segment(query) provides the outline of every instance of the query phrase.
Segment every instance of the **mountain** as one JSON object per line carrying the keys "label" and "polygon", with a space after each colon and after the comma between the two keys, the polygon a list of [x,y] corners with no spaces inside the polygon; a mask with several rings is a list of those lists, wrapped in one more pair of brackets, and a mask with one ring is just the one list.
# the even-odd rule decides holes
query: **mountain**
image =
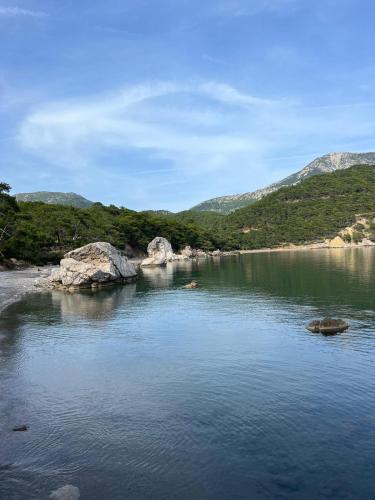
{"label": "mountain", "polygon": [[86,208],[92,205],[93,203],[82,196],[75,193],[69,192],[71,193],[56,192],[40,191],[41,192],[23,193],[15,194],[17,201],[30,202],[35,202],[40,201],[49,204],[53,204],[71,206],[79,208]]}
{"label": "mountain", "polygon": [[[342,233],[347,227],[353,227],[355,232],[354,237],[351,230],[346,236],[356,240],[361,240],[367,233],[371,233],[371,239],[375,241],[375,167],[371,165],[358,165],[347,169],[310,177],[302,182],[289,186],[284,187],[266,196],[253,204],[235,211],[226,217],[227,231],[232,228],[239,236],[240,248],[261,248],[277,246],[288,243],[299,244],[303,243],[321,241],[327,238],[333,238]],[[367,220],[365,227],[360,221]]]}
{"label": "mountain", "polygon": [[285,178],[262,189],[242,194],[230,195],[211,199],[194,206],[191,210],[200,211],[212,211],[227,214],[236,210],[242,207],[247,206],[261,199],[265,196],[285,186],[296,184],[312,176],[320,174],[332,172],[338,170],[346,169],[355,165],[364,164],[372,165],[375,164],[375,152],[367,153],[331,153],[318,158],[313,161],[301,170]]}

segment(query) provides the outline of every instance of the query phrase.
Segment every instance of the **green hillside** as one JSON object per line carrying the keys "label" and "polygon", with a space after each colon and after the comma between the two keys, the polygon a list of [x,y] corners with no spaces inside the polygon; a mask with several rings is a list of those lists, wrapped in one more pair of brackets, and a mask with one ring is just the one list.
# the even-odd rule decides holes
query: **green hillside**
{"label": "green hillside", "polygon": [[137,212],[123,208],[113,206],[105,207],[98,202],[85,209],[66,206],[48,204],[41,202],[22,202],[18,203],[3,190],[0,194],[0,203],[7,207],[7,211],[4,217],[0,217],[0,233],[3,226],[7,228],[6,236],[0,242],[0,258],[15,258],[38,263],[49,261],[56,262],[63,254],[72,249],[94,241],[107,241],[121,249],[125,249],[130,245],[135,251],[145,251],[149,242],[156,236],[163,236],[171,242],[176,251],[187,245],[204,248],[208,250],[215,248],[216,242],[212,240],[208,231],[202,226],[192,223],[186,223],[164,217]]}
{"label": "green hillside", "polygon": [[209,212],[187,211],[176,214],[165,212],[138,212],[113,206],[106,207],[97,202],[86,208],[80,208],[36,202],[18,202],[9,195],[9,185],[0,183],[0,259],[13,257],[33,262],[57,261],[68,250],[93,241],[108,241],[121,249],[131,247],[135,250],[145,250],[150,240],[157,236],[165,236],[177,251],[186,245],[207,250],[219,248],[223,250],[273,247],[288,243],[303,244],[334,237],[343,229],[356,223],[356,215],[367,215],[368,225],[364,227],[357,223],[354,236],[348,236],[356,241],[361,240],[365,234],[375,241],[375,166],[359,165],[347,169],[310,177],[296,185],[282,188],[266,196],[252,205],[238,210],[226,216]]}
{"label": "green hillside", "polygon": [[254,203],[271,193],[281,188],[296,184],[302,182],[310,177],[348,168],[360,164],[375,165],[375,152],[361,153],[337,152],[327,154],[317,158],[311,162],[302,169],[281,180],[270,185],[252,192],[233,195],[229,195],[211,199],[203,202],[193,207],[192,210],[203,211],[212,211],[224,214],[228,214],[236,210]]}
{"label": "green hillside", "polygon": [[241,209],[227,216],[225,223],[227,232],[236,231],[239,235],[239,243],[242,248],[258,248],[275,246],[285,243],[301,243],[314,241],[336,236],[340,230],[355,223],[357,215],[375,211],[375,166],[361,165],[327,174],[311,177],[297,185],[286,187],[268,195],[261,200],[250,206]]}

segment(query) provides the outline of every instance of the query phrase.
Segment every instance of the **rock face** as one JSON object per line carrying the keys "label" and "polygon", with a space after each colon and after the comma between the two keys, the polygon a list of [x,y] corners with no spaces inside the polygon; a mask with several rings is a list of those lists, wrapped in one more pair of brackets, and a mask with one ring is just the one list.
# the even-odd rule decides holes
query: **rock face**
{"label": "rock face", "polygon": [[327,335],[332,335],[343,332],[349,328],[349,325],[342,319],[325,318],[322,320],[315,320],[309,323],[306,328],[313,333],[321,333]]}
{"label": "rock face", "polygon": [[113,282],[123,282],[136,276],[136,271],[133,265],[113,246],[109,243],[105,242],[96,242],[84,246],[74,250],[66,254],[60,263],[60,268],[54,271],[51,275],[50,280],[52,284],[59,285],[66,287],[94,287],[104,283]]}
{"label": "rock face", "polygon": [[147,248],[148,258],[144,259],[141,264],[142,267],[151,266],[161,266],[166,265],[166,263],[175,259],[172,247],[168,240],[162,237],[155,237],[149,244]]}

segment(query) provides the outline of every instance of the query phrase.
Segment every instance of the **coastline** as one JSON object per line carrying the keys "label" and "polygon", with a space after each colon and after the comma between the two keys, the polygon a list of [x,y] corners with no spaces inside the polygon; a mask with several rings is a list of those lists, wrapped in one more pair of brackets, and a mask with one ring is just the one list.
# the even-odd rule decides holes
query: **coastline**
{"label": "coastline", "polygon": [[[343,245],[337,245],[326,243],[318,243],[302,245],[288,245],[281,247],[269,248],[246,250],[241,250],[237,252],[240,254],[263,253],[284,252],[299,251],[322,250],[335,250],[339,249],[343,250],[348,249],[368,248],[375,247],[375,243],[370,243],[363,244],[347,243]],[[233,255],[233,252],[223,252],[223,255]]]}
{"label": "coastline", "polygon": [[53,267],[49,266],[41,267],[32,266],[21,270],[17,270],[1,271],[0,276],[0,316],[7,307],[23,298],[27,294],[40,291],[41,290],[38,286],[38,282],[42,279],[48,277]]}
{"label": "coastline", "polygon": [[[39,292],[44,290],[43,282],[57,266],[43,266],[41,267],[34,266],[21,270],[0,271],[0,316],[6,308],[12,304],[22,299],[27,294]],[[205,258],[210,258],[252,254],[257,253],[271,253],[320,250],[343,250],[357,248],[364,248],[375,247],[375,243],[358,244],[348,243],[336,246],[328,243],[314,243],[316,244],[296,245],[289,245],[281,247],[221,252],[215,256],[207,253]],[[141,259],[130,259],[138,269],[139,268]]]}

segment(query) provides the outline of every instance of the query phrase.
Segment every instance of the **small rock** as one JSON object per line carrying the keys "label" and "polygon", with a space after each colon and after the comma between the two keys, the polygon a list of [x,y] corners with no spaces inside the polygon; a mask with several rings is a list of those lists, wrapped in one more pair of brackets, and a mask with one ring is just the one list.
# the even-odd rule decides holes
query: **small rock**
{"label": "small rock", "polygon": [[309,323],[306,327],[310,332],[315,333],[321,333],[327,335],[331,335],[343,332],[349,328],[349,325],[342,319],[325,318],[322,320],[315,320]]}
{"label": "small rock", "polygon": [[198,282],[194,280],[184,286],[184,288],[189,289],[193,289],[198,287]]}
{"label": "small rock", "polygon": [[16,432],[24,432],[28,430],[28,427],[25,425],[21,425],[23,426],[17,426],[13,428],[13,431]]}

